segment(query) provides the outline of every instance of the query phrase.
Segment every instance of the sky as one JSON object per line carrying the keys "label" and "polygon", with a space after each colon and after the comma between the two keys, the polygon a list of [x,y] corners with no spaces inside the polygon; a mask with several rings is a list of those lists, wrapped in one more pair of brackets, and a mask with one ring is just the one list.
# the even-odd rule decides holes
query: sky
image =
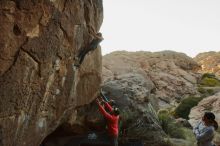
{"label": "sky", "polygon": [[152,52],[164,50],[172,50],[185,53],[192,57],[196,56],[199,52],[216,51],[220,51],[220,0],[103,0],[104,14],[104,20],[100,31],[101,31],[105,40],[101,43],[102,49],[102,54],[104,55],[117,50],[138,51],[150,51]]}

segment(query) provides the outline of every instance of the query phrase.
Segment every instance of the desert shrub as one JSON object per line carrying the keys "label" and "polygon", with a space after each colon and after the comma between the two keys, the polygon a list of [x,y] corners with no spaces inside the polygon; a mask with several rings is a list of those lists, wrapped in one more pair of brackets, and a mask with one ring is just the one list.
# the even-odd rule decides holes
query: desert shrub
{"label": "desert shrub", "polygon": [[215,74],[211,73],[205,73],[202,75],[202,79],[207,78],[215,78],[216,77]]}
{"label": "desert shrub", "polygon": [[204,94],[206,94],[206,89],[202,88],[204,87],[200,87],[197,89],[199,93]]}
{"label": "desert shrub", "polygon": [[218,80],[219,79],[206,77],[202,79],[200,83],[201,86],[210,87],[220,86],[220,81]]}
{"label": "desert shrub", "polygon": [[174,145],[171,141],[169,137],[164,139],[164,144],[161,146],[174,146]]}
{"label": "desert shrub", "polygon": [[214,94],[215,93],[213,89],[206,89],[203,87],[198,87],[197,91],[198,89],[198,92],[202,94],[202,96],[210,96]]}
{"label": "desert shrub", "polygon": [[196,106],[199,102],[200,101],[202,100],[202,97],[195,97],[192,96],[188,97],[182,100],[181,102],[174,111],[174,116],[178,118],[180,117],[186,119],[188,119],[188,116],[192,107]]}
{"label": "desert shrub", "polygon": [[184,128],[184,130],[186,138],[185,140],[189,142],[189,144],[185,146],[197,146],[196,141],[195,135],[194,134],[192,130],[193,129]]}
{"label": "desert shrub", "polygon": [[130,109],[126,108],[126,109],[120,111],[120,114],[119,127],[120,130],[119,135],[122,136],[125,129],[130,128],[130,126],[134,125],[134,124],[137,120],[138,119],[139,119],[138,115],[139,115],[137,111]]}
{"label": "desert shrub", "polygon": [[207,93],[210,95],[213,95],[214,94],[214,90],[212,89],[207,89]]}
{"label": "desert shrub", "polygon": [[166,114],[170,114],[169,113],[168,109],[161,109],[158,111],[158,115]]}
{"label": "desert shrub", "polygon": [[160,112],[158,115],[159,121],[160,119],[162,129],[163,129],[166,134],[173,138],[182,138],[184,139],[185,137],[184,132],[181,125],[175,122],[175,121],[169,114],[169,113],[164,112]]}

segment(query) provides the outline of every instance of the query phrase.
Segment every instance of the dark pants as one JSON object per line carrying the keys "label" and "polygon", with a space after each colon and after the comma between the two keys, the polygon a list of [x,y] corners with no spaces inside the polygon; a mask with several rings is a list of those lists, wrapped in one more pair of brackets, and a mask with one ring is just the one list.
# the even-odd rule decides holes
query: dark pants
{"label": "dark pants", "polygon": [[118,146],[118,137],[116,136],[117,137],[113,136],[109,136],[111,146]]}
{"label": "dark pants", "polygon": [[102,140],[103,140],[112,146],[118,146],[118,136],[112,136],[105,132],[106,133],[101,134]]}

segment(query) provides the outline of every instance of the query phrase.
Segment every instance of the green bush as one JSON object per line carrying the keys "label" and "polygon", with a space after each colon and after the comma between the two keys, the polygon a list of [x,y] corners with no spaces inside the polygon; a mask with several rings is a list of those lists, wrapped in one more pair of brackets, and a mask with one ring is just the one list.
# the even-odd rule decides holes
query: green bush
{"label": "green bush", "polygon": [[207,87],[211,87],[220,86],[220,81],[219,80],[215,78],[206,77],[202,79],[200,83],[201,86]]}
{"label": "green bush", "polygon": [[184,132],[181,125],[175,122],[175,121],[169,114],[169,113],[162,112],[158,114],[158,117],[161,123],[161,126],[165,133],[171,137],[174,138],[180,138],[184,139],[185,137]]}
{"label": "green bush", "polygon": [[200,87],[197,89],[199,93],[200,92],[202,94],[206,94],[206,89],[202,88],[204,87]]}
{"label": "green bush", "polygon": [[198,87],[197,91],[198,89],[198,92],[202,94],[202,96],[210,96],[214,94],[215,93],[213,89],[206,89],[203,87]]}
{"label": "green bush", "polygon": [[191,96],[193,97],[188,97],[182,100],[181,102],[177,107],[174,112],[174,116],[178,118],[180,117],[185,119],[189,119],[188,116],[192,107],[196,106],[199,102],[200,101],[202,100],[202,97],[195,97]]}
{"label": "green bush", "polygon": [[170,114],[169,113],[168,109],[161,109],[158,111],[158,115],[166,114]]}
{"label": "green bush", "polygon": [[202,79],[207,78],[216,78],[215,74],[211,73],[206,73],[202,75]]}
{"label": "green bush", "polygon": [[214,90],[212,89],[207,89],[207,93],[210,95],[213,95],[214,94]]}

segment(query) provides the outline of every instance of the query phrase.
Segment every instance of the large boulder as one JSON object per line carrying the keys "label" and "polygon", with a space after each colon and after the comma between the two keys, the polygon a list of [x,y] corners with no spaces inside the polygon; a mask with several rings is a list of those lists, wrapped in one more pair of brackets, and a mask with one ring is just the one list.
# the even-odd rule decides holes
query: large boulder
{"label": "large boulder", "polygon": [[130,52],[122,51],[120,52],[115,52],[108,54],[103,57],[103,74],[104,82],[113,79],[117,79],[117,76],[122,75],[128,73],[136,73],[141,75],[148,80],[154,84],[155,88],[152,92],[155,96],[155,97],[159,99],[159,104],[160,108],[165,108],[173,104],[178,100],[185,96],[190,95],[194,95],[198,93],[195,86],[197,84],[197,80],[199,76],[196,72],[199,68],[199,65],[191,58],[182,53],[180,53],[169,51],[158,52],[154,53],[148,52]]}
{"label": "large boulder", "polygon": [[198,54],[195,58],[194,58],[196,62],[197,62],[201,65],[201,69],[200,72],[205,73],[215,73],[216,75],[220,75],[220,52],[216,52],[212,51],[213,52],[207,52]]}
{"label": "large boulder", "polygon": [[[144,141],[147,145],[156,146],[162,146],[164,143],[164,139],[166,136],[161,127],[156,113],[152,105],[151,98],[150,94],[154,87],[153,83],[145,78],[139,74],[131,74],[130,73],[126,74],[117,76],[117,79],[107,81],[103,84],[102,89],[106,96],[110,99],[115,100],[115,104],[120,110],[120,133],[119,137],[120,141],[123,141],[123,138],[130,139],[140,139]],[[87,106],[86,108],[84,107],[78,111],[78,117],[82,117],[77,119],[78,127],[82,128],[78,131],[89,131],[85,129],[90,129],[96,130],[101,129],[105,129],[105,121],[102,117],[97,108],[97,104],[96,106],[94,102],[93,104]],[[85,124],[79,124],[81,123],[87,123]],[[86,127],[82,125],[88,125]]]}
{"label": "large boulder", "polygon": [[102,23],[103,15],[102,0],[90,1],[75,0],[71,1],[67,0],[14,0],[12,1],[4,0],[0,2],[0,92],[0,146],[38,146],[45,137],[57,128],[61,124],[69,121],[69,117],[76,118],[76,107],[90,103],[96,97],[101,81],[101,52],[98,44],[101,40],[99,30]]}
{"label": "large boulder", "polygon": [[121,111],[121,130],[126,138],[135,139],[133,138],[141,139],[148,145],[154,146],[161,145],[164,143],[165,134],[162,129],[156,113],[154,107],[152,106],[153,102],[151,95],[152,90],[155,88],[153,82],[147,79],[143,76],[139,74],[131,73],[126,74],[117,76],[117,79],[109,80],[105,82],[102,88],[105,92],[107,96],[116,101],[117,105]]}

